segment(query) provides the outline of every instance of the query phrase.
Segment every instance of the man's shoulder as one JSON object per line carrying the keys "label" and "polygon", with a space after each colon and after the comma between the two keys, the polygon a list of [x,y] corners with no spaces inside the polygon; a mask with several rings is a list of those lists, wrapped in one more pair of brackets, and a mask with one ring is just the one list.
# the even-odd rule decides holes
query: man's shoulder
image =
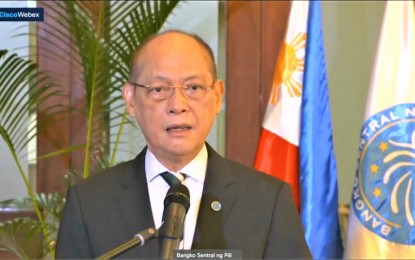
{"label": "man's shoulder", "polygon": [[117,183],[119,183],[128,173],[137,172],[133,169],[136,168],[136,159],[126,161],[113,166],[109,168],[103,170],[90,176],[86,179],[83,179],[76,182],[75,187],[83,189],[91,189],[94,187],[101,189],[105,188],[107,186],[113,186]]}

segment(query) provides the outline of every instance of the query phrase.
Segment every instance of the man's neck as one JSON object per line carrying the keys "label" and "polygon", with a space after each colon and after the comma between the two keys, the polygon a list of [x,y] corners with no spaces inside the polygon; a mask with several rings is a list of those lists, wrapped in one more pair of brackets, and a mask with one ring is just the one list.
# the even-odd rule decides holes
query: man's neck
{"label": "man's neck", "polygon": [[161,155],[155,154],[150,150],[153,154],[156,159],[170,171],[174,172],[178,172],[191,162],[200,152],[203,149],[204,145],[194,153],[183,156],[178,156],[170,154]]}

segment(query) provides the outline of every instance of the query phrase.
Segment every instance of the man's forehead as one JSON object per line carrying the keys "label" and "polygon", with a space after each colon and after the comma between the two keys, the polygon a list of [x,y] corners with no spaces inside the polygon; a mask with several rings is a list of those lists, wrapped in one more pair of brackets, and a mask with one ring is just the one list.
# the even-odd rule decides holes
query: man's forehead
{"label": "man's forehead", "polygon": [[143,53],[162,50],[166,51],[185,50],[201,51],[204,52],[202,46],[194,39],[190,36],[182,33],[174,32],[169,32],[164,34],[159,35],[152,39],[148,42],[143,47],[141,51]]}
{"label": "man's forehead", "polygon": [[162,33],[154,37],[143,43],[142,47],[134,54],[132,62],[132,69],[131,80],[135,80],[143,72],[142,70],[150,64],[148,63],[160,64],[160,62],[170,63],[172,59],[179,61],[183,59],[189,62],[189,61],[193,60],[193,62],[198,63],[203,59],[213,77],[216,77],[213,58],[212,58],[208,47],[195,36],[189,35],[185,33],[174,31],[171,31]]}

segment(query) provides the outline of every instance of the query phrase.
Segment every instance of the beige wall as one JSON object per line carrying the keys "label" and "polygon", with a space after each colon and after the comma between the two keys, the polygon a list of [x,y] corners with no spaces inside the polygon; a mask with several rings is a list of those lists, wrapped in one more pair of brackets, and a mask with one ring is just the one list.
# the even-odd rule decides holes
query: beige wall
{"label": "beige wall", "polygon": [[352,189],[352,181],[354,177],[357,164],[358,146],[361,125],[363,121],[367,92],[370,80],[384,9],[385,2],[381,1],[322,1],[323,29],[324,36],[331,107],[333,126],[334,145],[337,162],[339,189],[339,199],[341,203],[349,203]]}

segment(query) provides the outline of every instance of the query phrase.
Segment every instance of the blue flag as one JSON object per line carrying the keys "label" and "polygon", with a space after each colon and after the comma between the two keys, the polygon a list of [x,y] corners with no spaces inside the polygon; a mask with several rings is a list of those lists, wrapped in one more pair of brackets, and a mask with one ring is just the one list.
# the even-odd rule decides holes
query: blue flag
{"label": "blue flag", "polygon": [[338,196],[336,163],[333,149],[331,117],[327,81],[321,18],[320,1],[309,1],[306,49],[305,58],[305,68],[303,82],[303,91],[301,112],[300,143],[300,194],[301,216],[305,231],[306,239],[314,259],[325,259],[342,258],[343,250],[338,213]]}

